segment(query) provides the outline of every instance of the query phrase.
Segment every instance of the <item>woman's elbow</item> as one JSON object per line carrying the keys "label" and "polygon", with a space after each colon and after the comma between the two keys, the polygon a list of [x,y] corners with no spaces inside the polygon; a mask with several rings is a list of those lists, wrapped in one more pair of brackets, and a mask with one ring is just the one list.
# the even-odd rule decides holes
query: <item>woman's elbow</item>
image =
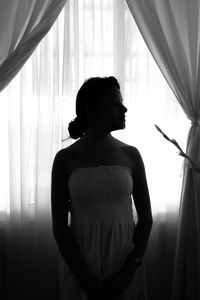
{"label": "woman's elbow", "polygon": [[53,235],[56,240],[58,240],[62,233],[62,227],[57,224],[53,223],[52,228]]}
{"label": "woman's elbow", "polygon": [[144,227],[149,227],[147,228],[151,229],[153,225],[153,219],[152,215],[147,215],[149,216],[144,216],[140,218],[140,222],[146,226]]}
{"label": "woman's elbow", "polygon": [[67,237],[69,230],[68,231],[69,227],[67,226],[66,225],[66,224],[59,223],[57,224],[53,223],[52,228],[53,235],[56,241],[59,242],[57,241],[62,240]]}
{"label": "woman's elbow", "polygon": [[150,226],[154,225],[153,224],[153,217],[151,212],[148,212],[145,217],[146,223]]}
{"label": "woman's elbow", "polygon": [[149,230],[150,233],[153,225],[153,220],[152,216],[151,216],[147,218],[146,223]]}

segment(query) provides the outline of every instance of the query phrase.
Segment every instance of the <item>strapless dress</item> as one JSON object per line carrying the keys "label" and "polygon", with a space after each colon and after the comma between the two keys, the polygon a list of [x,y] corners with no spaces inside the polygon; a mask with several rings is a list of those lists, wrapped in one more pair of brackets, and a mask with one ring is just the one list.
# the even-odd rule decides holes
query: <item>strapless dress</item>
{"label": "strapless dress", "polygon": [[[134,249],[133,240],[135,225],[133,210],[132,188],[133,184],[132,171],[128,167],[115,165],[108,166],[106,165],[101,165],[97,167],[85,167],[73,170],[67,182],[70,195],[71,205],[71,229],[88,268],[93,275],[98,279],[103,280],[119,270],[129,254]],[[60,292],[61,300],[87,300],[88,298],[79,286],[78,282],[64,261],[61,255],[59,255],[59,272]],[[137,270],[131,284],[119,299],[122,300],[148,300],[147,293],[144,262]]]}

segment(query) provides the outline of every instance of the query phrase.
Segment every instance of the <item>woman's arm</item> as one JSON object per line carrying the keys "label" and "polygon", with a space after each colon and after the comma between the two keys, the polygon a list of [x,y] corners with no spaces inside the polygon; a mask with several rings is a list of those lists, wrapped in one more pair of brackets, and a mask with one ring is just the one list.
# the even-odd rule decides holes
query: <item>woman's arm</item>
{"label": "woman's arm", "polygon": [[101,292],[99,283],[95,280],[88,270],[84,261],[82,257],[78,246],[73,236],[71,230],[69,225],[68,227],[68,216],[70,204],[69,199],[70,199],[67,184],[67,180],[68,178],[63,157],[63,149],[56,154],[54,161],[52,169],[51,190],[51,205],[52,213],[53,229],[53,233],[59,249],[66,263],[70,268],[73,273],[77,279],[80,285],[87,295],[92,295],[98,291],[99,295]]}
{"label": "woman's arm", "polygon": [[144,164],[139,151],[135,148],[133,148],[132,153],[132,158],[134,162],[133,177],[133,189],[132,193],[138,217],[138,221],[135,228],[133,240],[134,245],[134,249],[127,258],[124,264],[121,268],[117,273],[112,275],[111,277],[104,281],[105,286],[109,287],[117,294],[121,294],[130,284],[139,265],[140,265],[140,261],[143,257],[147,246],[151,230],[153,221],[151,209],[150,200],[146,177],[145,172]]}
{"label": "woman's arm", "polygon": [[134,147],[134,154],[135,166],[133,172],[133,191],[132,191],[134,203],[136,208],[138,219],[134,234],[133,241],[134,245],[134,249],[131,256],[138,258],[143,258],[148,242],[153,222],[150,200],[144,165],[142,158],[138,150]]}
{"label": "woman's arm", "polygon": [[86,272],[86,270],[80,254],[79,249],[73,237],[69,226],[68,225],[68,216],[70,208],[69,192],[67,186],[67,173],[65,169],[65,165],[63,156],[63,149],[56,154],[54,161],[52,169],[51,190],[51,208],[52,212],[53,232],[56,241],[59,249],[66,263],[77,278],[82,272]]}

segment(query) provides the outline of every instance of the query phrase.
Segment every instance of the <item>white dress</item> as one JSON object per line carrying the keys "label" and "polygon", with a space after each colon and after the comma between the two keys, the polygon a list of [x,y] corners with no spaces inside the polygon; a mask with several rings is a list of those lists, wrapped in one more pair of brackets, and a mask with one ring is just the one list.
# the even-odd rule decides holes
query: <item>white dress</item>
{"label": "white dress", "polygon": [[[71,228],[82,255],[86,263],[88,268],[96,278],[103,280],[119,270],[128,255],[134,249],[133,238],[135,225],[133,217],[132,200],[132,194],[133,180],[131,174],[132,170],[127,167],[115,165],[109,166],[101,165],[97,167],[87,167],[76,169],[72,172],[67,183],[69,189],[71,200]],[[60,255],[59,258],[60,300],[87,300],[88,298],[79,286],[78,282]],[[121,300],[147,300],[144,263],[137,270],[132,282],[128,288],[119,299]]]}

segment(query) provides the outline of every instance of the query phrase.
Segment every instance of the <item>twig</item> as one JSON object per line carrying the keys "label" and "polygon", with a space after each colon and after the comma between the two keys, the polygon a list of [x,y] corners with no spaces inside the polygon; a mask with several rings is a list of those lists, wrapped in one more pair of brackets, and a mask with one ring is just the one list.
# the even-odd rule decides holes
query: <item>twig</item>
{"label": "twig", "polygon": [[179,152],[178,154],[186,159],[190,162],[190,167],[196,171],[200,173],[200,167],[185,153],[181,148],[175,139],[171,139],[156,125],[154,125],[159,132],[163,135],[163,137],[173,144],[178,148]]}

